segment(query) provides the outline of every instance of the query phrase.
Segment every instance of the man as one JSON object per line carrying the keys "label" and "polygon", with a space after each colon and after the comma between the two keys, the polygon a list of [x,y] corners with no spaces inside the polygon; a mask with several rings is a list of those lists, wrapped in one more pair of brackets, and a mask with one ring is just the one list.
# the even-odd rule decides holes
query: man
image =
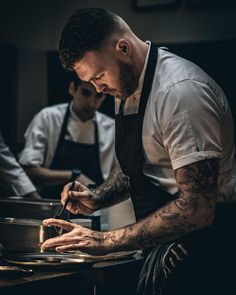
{"label": "man", "polygon": [[18,196],[39,199],[41,198],[36,189],[14,156],[11,152],[8,146],[6,145],[1,133],[0,134],[0,185],[1,197]]}
{"label": "man", "polygon": [[71,180],[77,180],[87,186],[93,184],[100,185],[108,176],[115,163],[114,136],[114,120],[111,118],[97,111],[103,102],[106,95],[101,93],[97,93],[94,87],[91,83],[82,81],[73,73],[69,87],[69,93],[72,98],[71,103],[65,103],[47,107],[40,111],[33,119],[26,131],[25,136],[25,146],[19,157],[20,162],[31,179],[40,189],[43,197],[52,198],[59,198],[64,185]]}
{"label": "man", "polygon": [[55,225],[63,228],[69,232],[56,238],[45,241],[43,249],[55,247],[57,251],[79,250],[93,254],[102,254],[114,251],[137,249],[144,249],[145,262],[140,277],[137,294],[217,294],[233,285],[227,268],[229,261],[235,261],[233,242],[231,238],[233,229],[233,207],[230,202],[235,200],[235,172],[233,129],[233,123],[228,103],[222,90],[210,77],[194,64],[158,47],[153,43],[140,40],[123,19],[111,12],[100,8],[89,8],[76,10],[63,29],[60,42],[60,55],[64,67],[75,71],[82,80],[89,81],[100,91],[117,97],[116,112],[116,153],[121,169],[117,168],[105,183],[93,193],[79,182],[74,190],[70,192],[70,184],[65,186],[62,195],[62,204],[69,197],[68,209],[72,212],[82,212],[89,213],[118,202],[131,194],[137,220],[134,224],[112,231],[102,233],[88,230],[61,220],[50,219],[43,222],[48,226]]}

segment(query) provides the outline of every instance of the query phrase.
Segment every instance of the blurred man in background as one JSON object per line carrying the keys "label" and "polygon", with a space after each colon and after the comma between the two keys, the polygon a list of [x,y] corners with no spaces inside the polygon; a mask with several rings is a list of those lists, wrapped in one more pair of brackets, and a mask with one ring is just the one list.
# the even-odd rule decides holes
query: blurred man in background
{"label": "blurred man in background", "polygon": [[108,176],[115,163],[114,136],[114,120],[106,115],[96,111],[102,104],[106,96],[105,94],[97,93],[94,86],[90,83],[81,81],[76,75],[73,75],[73,80],[70,82],[68,91],[72,98],[71,103],[64,103],[44,108],[33,119],[26,130],[25,137],[25,146],[19,157],[19,161],[31,179],[41,192],[43,197],[60,199],[60,194],[65,184],[71,180],[78,180],[85,185],[100,185]]}

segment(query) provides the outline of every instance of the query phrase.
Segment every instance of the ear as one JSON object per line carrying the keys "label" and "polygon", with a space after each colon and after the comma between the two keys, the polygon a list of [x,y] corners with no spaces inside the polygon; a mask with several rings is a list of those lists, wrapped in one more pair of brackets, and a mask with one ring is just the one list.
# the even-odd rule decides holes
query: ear
{"label": "ear", "polygon": [[130,45],[128,41],[124,39],[120,39],[120,41],[119,39],[116,45],[116,51],[120,54],[124,55],[125,56],[129,56],[130,52]]}
{"label": "ear", "polygon": [[73,81],[71,81],[68,88],[68,91],[71,96],[73,96],[75,91],[75,86]]}

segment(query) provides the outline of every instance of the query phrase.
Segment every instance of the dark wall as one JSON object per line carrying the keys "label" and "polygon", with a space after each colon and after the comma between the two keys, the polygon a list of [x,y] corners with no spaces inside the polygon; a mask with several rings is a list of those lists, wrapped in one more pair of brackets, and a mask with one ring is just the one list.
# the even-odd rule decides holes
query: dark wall
{"label": "dark wall", "polygon": [[14,129],[16,122],[16,94],[17,72],[17,50],[16,46],[0,43],[0,128],[3,135],[8,144],[10,144],[14,141],[13,139],[15,135]]}

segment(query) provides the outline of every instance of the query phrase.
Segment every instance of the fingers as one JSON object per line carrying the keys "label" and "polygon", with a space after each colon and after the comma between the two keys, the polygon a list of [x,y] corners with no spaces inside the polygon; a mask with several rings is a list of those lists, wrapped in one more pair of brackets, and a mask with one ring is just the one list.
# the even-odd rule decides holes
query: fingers
{"label": "fingers", "polygon": [[78,242],[78,238],[74,237],[68,236],[68,234],[63,234],[63,235],[53,238],[47,240],[41,245],[41,249],[44,251],[50,248],[54,248],[59,246],[60,247],[65,247],[67,245],[76,244],[78,247],[79,240]]}
{"label": "fingers", "polygon": [[81,249],[78,244],[68,244],[70,245],[65,245],[56,247],[55,250],[58,252],[63,252],[73,250],[81,250]]}
{"label": "fingers", "polygon": [[81,198],[88,198],[89,196],[90,191],[86,190],[82,190],[78,191],[69,191],[69,194],[70,200],[77,200]]}
{"label": "fingers", "polygon": [[75,181],[75,184],[72,192],[71,188],[71,184],[73,183],[68,183],[68,184],[64,186],[63,192],[61,194],[61,200],[62,204],[65,204],[65,202],[69,197],[69,201],[66,207],[67,210],[74,214],[91,214],[96,208],[97,210],[98,205],[96,205],[96,200],[97,196],[90,190],[79,182]]}
{"label": "fingers", "polygon": [[[73,182],[71,182],[67,184],[63,187],[63,190],[61,194],[61,200],[62,204],[64,204],[68,197],[69,196],[70,196],[71,189]],[[80,182],[76,181],[74,182],[74,186],[73,190],[76,191],[81,191],[83,186]]]}
{"label": "fingers", "polygon": [[70,188],[72,184],[72,182],[71,182],[67,184],[63,187],[63,190],[61,194],[61,200],[63,204],[64,204],[68,197]]}
{"label": "fingers", "polygon": [[71,231],[75,226],[75,225],[67,221],[61,219],[57,219],[52,218],[48,219],[43,220],[43,225],[46,226],[54,226],[59,227],[67,231]]}
{"label": "fingers", "polygon": [[43,221],[43,225],[48,226],[53,226],[58,227],[67,231],[69,232],[53,238],[51,238],[47,240],[41,244],[41,248],[44,252],[44,250],[58,246],[65,245],[77,242],[78,244],[78,242],[79,237],[74,235],[73,233],[73,229],[78,228],[76,229],[81,229],[83,228],[79,225],[73,224],[64,220],[57,219],[53,219],[51,218],[52,219],[47,219]]}

